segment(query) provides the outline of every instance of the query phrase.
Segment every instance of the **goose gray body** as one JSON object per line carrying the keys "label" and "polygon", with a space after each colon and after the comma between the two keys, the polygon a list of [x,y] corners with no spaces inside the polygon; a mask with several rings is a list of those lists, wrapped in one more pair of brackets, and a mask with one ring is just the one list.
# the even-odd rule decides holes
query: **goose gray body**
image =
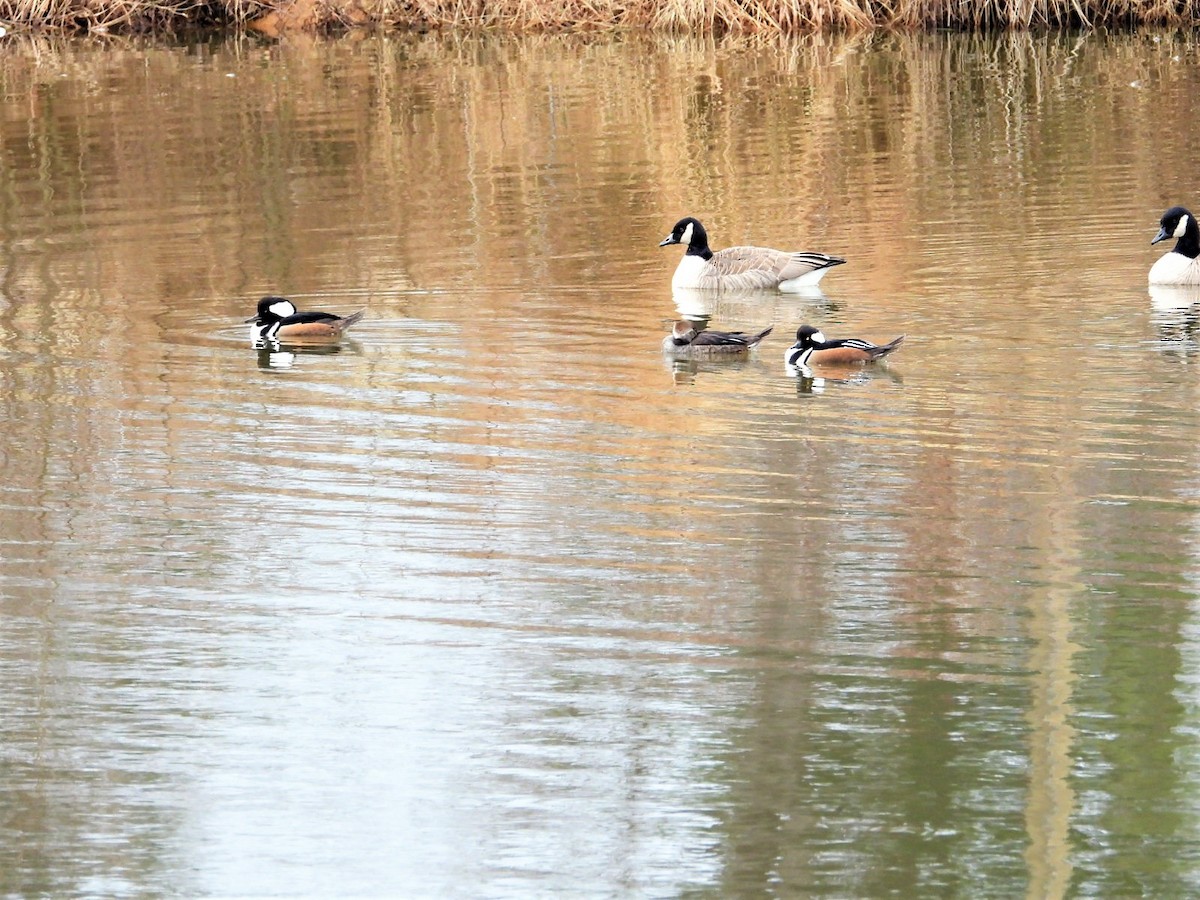
{"label": "goose gray body", "polygon": [[672,287],[676,289],[695,289],[717,291],[739,291],[774,288],[785,292],[797,291],[816,286],[830,268],[845,263],[845,259],[820,253],[803,251],[791,252],[753,246],[738,246],[712,252],[704,226],[695,218],[687,217],[677,222],[672,231],[658,246],[685,244],[687,249],[673,276]]}

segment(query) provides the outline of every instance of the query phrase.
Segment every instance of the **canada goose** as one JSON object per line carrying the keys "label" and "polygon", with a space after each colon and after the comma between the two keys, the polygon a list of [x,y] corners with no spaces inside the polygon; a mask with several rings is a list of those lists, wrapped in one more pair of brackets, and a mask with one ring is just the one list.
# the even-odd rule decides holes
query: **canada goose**
{"label": "canada goose", "polygon": [[706,232],[702,224],[692,216],[680,219],[659,247],[683,243],[688,248],[676,269],[672,281],[672,288],[695,288],[709,290],[736,290],[775,288],[785,292],[797,292],[816,285],[831,267],[845,263],[846,259],[813,252],[790,252],[750,246],[731,247],[715,252],[710,249]]}
{"label": "canada goose", "polygon": [[772,330],[773,325],[756,334],[750,335],[744,332],[728,332],[704,330],[698,330],[695,323],[680,319],[674,324],[672,334],[663,339],[663,351],[678,355],[719,355],[745,352],[757,346]]}
{"label": "canada goose", "polygon": [[788,365],[797,367],[828,364],[839,365],[868,363],[887,355],[897,349],[906,337],[902,334],[886,345],[877,345],[865,340],[855,338],[828,340],[820,330],[810,325],[803,325],[797,331],[797,342],[785,351],[785,360]]}
{"label": "canada goose", "polygon": [[290,300],[276,296],[267,296],[259,301],[256,315],[245,321],[252,324],[252,333],[254,340],[279,340],[283,338],[336,338],[365,315],[365,310],[360,310],[345,317],[319,311],[299,312]]}
{"label": "canada goose", "polygon": [[1160,230],[1150,245],[1172,238],[1178,239],[1174,248],[1155,262],[1149,273],[1150,284],[1187,285],[1200,285],[1200,230],[1193,215],[1187,209],[1176,205],[1165,212],[1160,221]]}

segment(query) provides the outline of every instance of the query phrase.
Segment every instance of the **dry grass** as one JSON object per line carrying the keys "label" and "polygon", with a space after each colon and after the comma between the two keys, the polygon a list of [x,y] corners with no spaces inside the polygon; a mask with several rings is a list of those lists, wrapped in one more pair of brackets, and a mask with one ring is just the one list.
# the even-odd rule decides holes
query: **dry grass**
{"label": "dry grass", "polygon": [[133,32],[153,30],[171,30],[250,21],[269,11],[275,4],[266,0],[0,0],[0,21],[9,31],[50,30],[85,32]]}
{"label": "dry grass", "polygon": [[1193,0],[954,0],[562,0],[558,2],[532,0],[376,0],[373,19],[392,26],[423,29],[470,28],[505,28],[518,31],[603,29],[617,27],[706,34],[795,33],[834,29],[951,27],[967,29],[1024,28],[1043,26],[1161,23],[1190,23],[1200,17],[1200,5]]}
{"label": "dry grass", "polygon": [[289,28],[330,29],[368,25],[410,30],[489,29],[530,32],[632,29],[672,33],[715,34],[787,33],[885,28],[1019,29],[1086,25],[1191,24],[1200,18],[1200,0],[905,0],[0,0],[0,22],[10,29],[52,29],[74,31],[115,31],[176,30],[199,26],[226,26],[258,23],[277,31]]}

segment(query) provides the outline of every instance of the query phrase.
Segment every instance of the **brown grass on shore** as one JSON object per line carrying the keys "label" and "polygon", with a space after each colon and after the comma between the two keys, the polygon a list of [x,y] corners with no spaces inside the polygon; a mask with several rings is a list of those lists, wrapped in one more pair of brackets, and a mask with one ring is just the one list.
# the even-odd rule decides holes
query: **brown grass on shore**
{"label": "brown grass on shore", "polygon": [[268,12],[276,5],[289,5],[290,1],[278,4],[270,0],[0,0],[0,24],[8,31],[33,31],[50,30],[80,32],[109,32],[177,31],[189,28],[248,22]]}
{"label": "brown grass on shore", "polygon": [[405,28],[505,28],[519,31],[630,28],[666,32],[717,34],[732,33],[800,33],[828,29],[846,29],[943,27],[975,29],[1111,24],[1190,23],[1200,17],[1200,4],[1193,0],[945,0],[555,0],[366,0],[355,4],[381,23]]}
{"label": "brown grass on shore", "polygon": [[52,29],[74,31],[115,31],[180,30],[195,27],[255,25],[273,33],[291,28],[335,30],[355,26],[375,26],[409,30],[492,29],[520,32],[633,29],[673,33],[725,34],[810,32],[826,29],[848,30],[886,28],[1016,29],[1089,25],[1190,24],[1200,19],[1200,0],[890,0],[0,0],[0,23],[9,29]]}

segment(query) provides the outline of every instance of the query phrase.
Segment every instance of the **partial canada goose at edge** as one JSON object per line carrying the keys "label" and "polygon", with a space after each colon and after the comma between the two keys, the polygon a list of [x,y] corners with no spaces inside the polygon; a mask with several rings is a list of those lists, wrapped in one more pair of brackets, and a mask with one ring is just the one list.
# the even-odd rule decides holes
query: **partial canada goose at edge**
{"label": "partial canada goose at edge", "polygon": [[1200,285],[1200,228],[1189,210],[1181,206],[1173,206],[1161,216],[1159,230],[1150,245],[1174,238],[1177,242],[1172,250],[1157,260],[1150,269],[1148,279],[1150,284],[1163,285]]}

